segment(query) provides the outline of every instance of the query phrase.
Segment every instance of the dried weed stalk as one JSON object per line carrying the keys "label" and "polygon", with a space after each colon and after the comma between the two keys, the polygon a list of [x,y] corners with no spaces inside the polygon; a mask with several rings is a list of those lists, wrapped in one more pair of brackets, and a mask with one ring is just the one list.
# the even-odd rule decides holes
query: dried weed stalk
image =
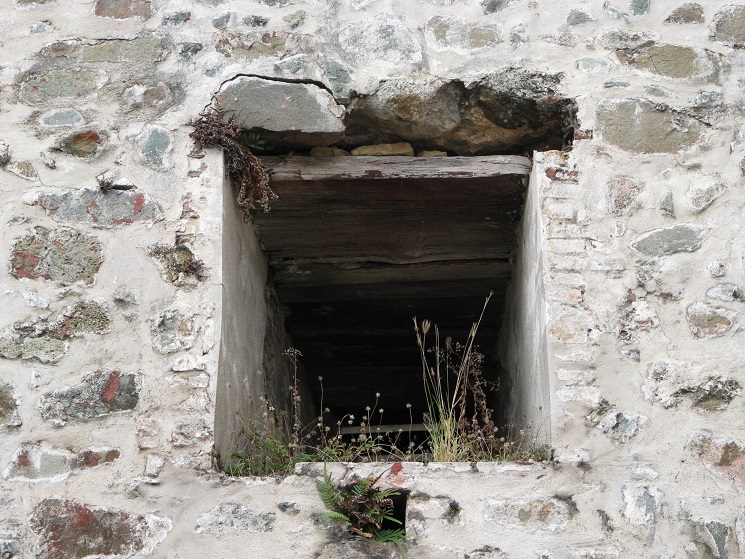
{"label": "dried weed stalk", "polygon": [[223,148],[228,173],[230,177],[238,186],[238,192],[236,201],[243,214],[243,220],[247,223],[251,220],[251,216],[258,206],[263,212],[268,212],[270,208],[270,201],[278,198],[270,185],[270,174],[264,168],[261,162],[240,139],[241,135],[244,131],[236,124],[233,116],[225,122],[219,111],[215,110],[201,113],[199,118],[194,124],[194,129],[190,136],[195,144],[195,151],[199,151],[204,148],[219,146]]}

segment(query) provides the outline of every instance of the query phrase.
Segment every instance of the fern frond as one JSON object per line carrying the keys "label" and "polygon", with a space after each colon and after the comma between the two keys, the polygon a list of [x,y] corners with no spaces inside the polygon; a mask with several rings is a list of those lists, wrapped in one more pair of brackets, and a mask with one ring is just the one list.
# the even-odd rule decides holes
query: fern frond
{"label": "fern frond", "polygon": [[330,512],[323,513],[322,516],[328,518],[345,521],[343,522],[347,523],[350,523],[350,519],[345,515],[341,513],[334,511],[328,511]]}
{"label": "fern frond", "polygon": [[324,466],[323,478],[316,481],[316,487],[326,508],[333,512],[337,507],[338,503],[342,500],[342,496],[340,492],[337,488],[331,475],[327,473],[327,472]]}
{"label": "fern frond", "polygon": [[404,551],[403,543],[405,540],[405,534],[403,529],[397,529],[393,530],[389,529],[381,530],[375,535],[375,540],[379,542],[391,542],[395,543],[398,548],[402,551]]}

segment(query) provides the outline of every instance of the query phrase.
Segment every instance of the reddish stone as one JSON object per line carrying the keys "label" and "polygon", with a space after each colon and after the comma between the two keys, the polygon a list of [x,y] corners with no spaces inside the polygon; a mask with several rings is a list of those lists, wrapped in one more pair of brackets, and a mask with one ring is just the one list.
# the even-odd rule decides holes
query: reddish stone
{"label": "reddish stone", "polygon": [[549,179],[553,180],[564,181],[572,181],[578,179],[580,175],[579,171],[570,171],[565,169],[557,168],[547,168],[546,171],[546,175]]}
{"label": "reddish stone", "polygon": [[145,20],[149,19],[152,14],[152,8],[149,0],[97,0],[95,4],[94,11],[95,15],[101,17],[108,17],[116,19],[126,19],[135,17],[139,17]]}
{"label": "reddish stone", "polygon": [[78,157],[88,157],[95,154],[103,141],[103,137],[97,132],[93,130],[86,130],[86,131],[75,133],[62,139],[57,147],[58,150]]}
{"label": "reddish stone", "polygon": [[101,395],[104,401],[108,404],[112,402],[117,395],[120,387],[120,371],[112,371],[105,383],[101,391]]}
{"label": "reddish stone", "polygon": [[90,556],[132,556],[155,543],[161,542],[171,525],[169,520],[152,516],[134,515],[124,511],[110,510],[91,507],[75,500],[51,498],[42,501],[37,505],[31,519],[31,527],[38,535],[38,552],[36,556],[40,559],[80,559]]}
{"label": "reddish stone", "polygon": [[737,442],[733,440],[717,439],[713,439],[707,436],[699,437],[694,443],[694,447],[698,450],[699,455],[706,466],[720,475],[728,479],[734,480],[740,487],[745,487],[745,448]]}
{"label": "reddish stone", "polygon": [[85,468],[94,467],[106,463],[112,462],[120,457],[121,453],[119,449],[108,449],[100,450],[86,449],[77,454],[73,464],[73,468]]}

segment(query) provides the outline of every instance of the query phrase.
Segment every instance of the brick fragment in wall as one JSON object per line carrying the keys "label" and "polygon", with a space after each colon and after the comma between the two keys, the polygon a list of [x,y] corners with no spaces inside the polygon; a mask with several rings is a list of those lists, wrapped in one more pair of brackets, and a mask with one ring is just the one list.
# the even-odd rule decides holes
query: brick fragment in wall
{"label": "brick fragment in wall", "polygon": [[58,425],[63,425],[71,420],[101,417],[112,413],[133,410],[139,402],[140,382],[135,373],[123,373],[117,370],[110,371],[103,370],[85,374],[81,383],[42,394],[38,406],[42,417]]}
{"label": "brick fragment in wall", "polygon": [[534,532],[538,530],[555,532],[567,530],[573,512],[564,500],[553,498],[537,498],[532,500],[516,499],[491,499],[487,500],[484,511],[484,520],[527,532]]}
{"label": "brick fragment in wall", "polygon": [[9,427],[18,427],[23,424],[18,411],[18,405],[14,395],[13,387],[9,384],[0,384],[0,427],[6,426]]}
{"label": "brick fragment in wall", "polygon": [[268,532],[272,531],[276,518],[276,513],[257,510],[246,505],[235,503],[223,503],[197,517],[196,522],[196,533],[206,533],[214,535],[255,533]]}
{"label": "brick fragment in wall", "polygon": [[47,194],[39,196],[34,203],[42,207],[51,218],[59,222],[76,222],[87,223],[104,228],[141,222],[147,225],[151,224],[161,219],[162,213],[158,204],[145,194],[131,190],[126,191],[112,190],[105,192],[99,189],[82,189],[67,192],[63,194]]}
{"label": "brick fragment in wall", "polygon": [[160,517],[152,514],[138,515],[121,510],[95,507],[72,499],[48,498],[38,502],[30,519],[30,527],[38,536],[35,548],[36,557],[40,559],[81,559],[92,556],[103,557],[128,557],[137,554],[147,555],[151,553],[166,537],[172,526],[172,521],[166,517]]}
{"label": "brick fragment in wall", "polygon": [[66,284],[82,281],[91,285],[103,260],[102,244],[96,236],[65,227],[54,229],[37,226],[16,240],[11,249],[10,262],[10,270],[12,275],[19,279],[25,278],[34,279],[41,278]]}
{"label": "brick fragment in wall", "polygon": [[745,446],[735,439],[715,439],[710,431],[701,431],[693,434],[688,447],[699,456],[706,468],[721,477],[734,481],[737,486],[741,488],[745,487]]}

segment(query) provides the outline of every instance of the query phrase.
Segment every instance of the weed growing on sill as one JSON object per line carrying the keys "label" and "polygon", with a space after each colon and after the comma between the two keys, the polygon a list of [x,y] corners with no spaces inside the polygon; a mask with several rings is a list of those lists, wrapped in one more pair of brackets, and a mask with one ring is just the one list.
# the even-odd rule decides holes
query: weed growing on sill
{"label": "weed growing on sill", "polygon": [[402,551],[405,534],[403,528],[387,529],[382,528],[384,522],[390,522],[401,525],[401,521],[393,517],[394,507],[392,497],[400,494],[397,490],[391,489],[381,490],[375,486],[383,474],[375,478],[354,479],[349,485],[337,485],[330,474],[324,469],[323,479],[316,480],[316,486],[324,504],[329,511],[324,516],[344,523],[351,534],[373,539],[379,542],[394,542]]}

